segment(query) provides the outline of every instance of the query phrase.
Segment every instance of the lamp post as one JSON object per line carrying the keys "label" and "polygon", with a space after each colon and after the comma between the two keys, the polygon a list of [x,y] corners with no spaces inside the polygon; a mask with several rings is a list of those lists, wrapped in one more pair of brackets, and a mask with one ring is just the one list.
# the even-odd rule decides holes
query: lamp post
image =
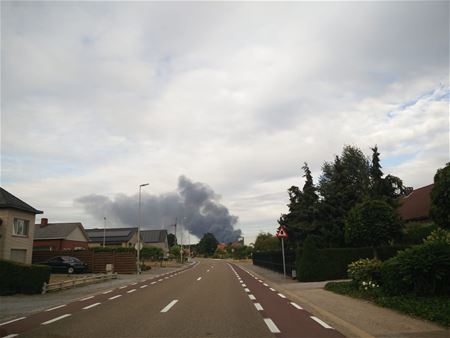
{"label": "lamp post", "polygon": [[106,215],[104,218],[104,225],[103,240],[103,248],[105,248],[105,244],[106,230]]}
{"label": "lamp post", "polygon": [[137,273],[139,274],[141,273],[140,262],[140,251],[141,247],[140,234],[140,227],[142,222],[141,205],[141,191],[142,187],[149,185],[149,183],[147,183],[139,185],[139,203],[138,228],[138,232],[137,237],[138,235],[137,248]]}

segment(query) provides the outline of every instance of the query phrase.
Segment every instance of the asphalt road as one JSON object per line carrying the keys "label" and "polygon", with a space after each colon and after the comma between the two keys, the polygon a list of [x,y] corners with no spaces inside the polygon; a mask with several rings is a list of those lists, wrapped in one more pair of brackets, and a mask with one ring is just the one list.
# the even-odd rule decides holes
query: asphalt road
{"label": "asphalt road", "polygon": [[236,265],[218,260],[200,260],[195,264],[190,266],[181,271],[168,273],[151,279],[104,291],[96,295],[88,295],[68,304],[62,304],[24,318],[20,318],[0,324],[0,337],[82,337],[275,337],[343,337],[341,334],[288,299],[267,284]]}

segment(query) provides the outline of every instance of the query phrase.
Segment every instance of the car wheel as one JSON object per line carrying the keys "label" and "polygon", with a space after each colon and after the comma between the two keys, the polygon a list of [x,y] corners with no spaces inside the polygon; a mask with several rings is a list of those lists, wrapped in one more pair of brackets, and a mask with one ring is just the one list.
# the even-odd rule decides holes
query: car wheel
{"label": "car wheel", "polygon": [[75,273],[74,272],[74,268],[73,267],[69,267],[68,269],[68,273],[71,274]]}

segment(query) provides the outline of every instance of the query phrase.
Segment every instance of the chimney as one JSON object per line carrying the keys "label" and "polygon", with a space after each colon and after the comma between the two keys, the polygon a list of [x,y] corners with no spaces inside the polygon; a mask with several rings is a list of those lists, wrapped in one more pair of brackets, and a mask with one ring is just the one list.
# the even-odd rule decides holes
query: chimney
{"label": "chimney", "polygon": [[41,222],[40,227],[44,227],[48,225],[48,218],[41,218]]}

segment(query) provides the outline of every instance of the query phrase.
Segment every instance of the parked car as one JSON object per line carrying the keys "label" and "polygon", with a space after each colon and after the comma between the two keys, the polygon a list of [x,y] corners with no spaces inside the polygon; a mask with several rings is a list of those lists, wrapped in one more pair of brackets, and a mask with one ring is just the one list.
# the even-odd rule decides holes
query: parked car
{"label": "parked car", "polygon": [[50,259],[42,263],[51,267],[52,272],[60,272],[72,274],[73,273],[78,273],[83,272],[87,270],[87,264],[74,257],[70,256],[58,256]]}

